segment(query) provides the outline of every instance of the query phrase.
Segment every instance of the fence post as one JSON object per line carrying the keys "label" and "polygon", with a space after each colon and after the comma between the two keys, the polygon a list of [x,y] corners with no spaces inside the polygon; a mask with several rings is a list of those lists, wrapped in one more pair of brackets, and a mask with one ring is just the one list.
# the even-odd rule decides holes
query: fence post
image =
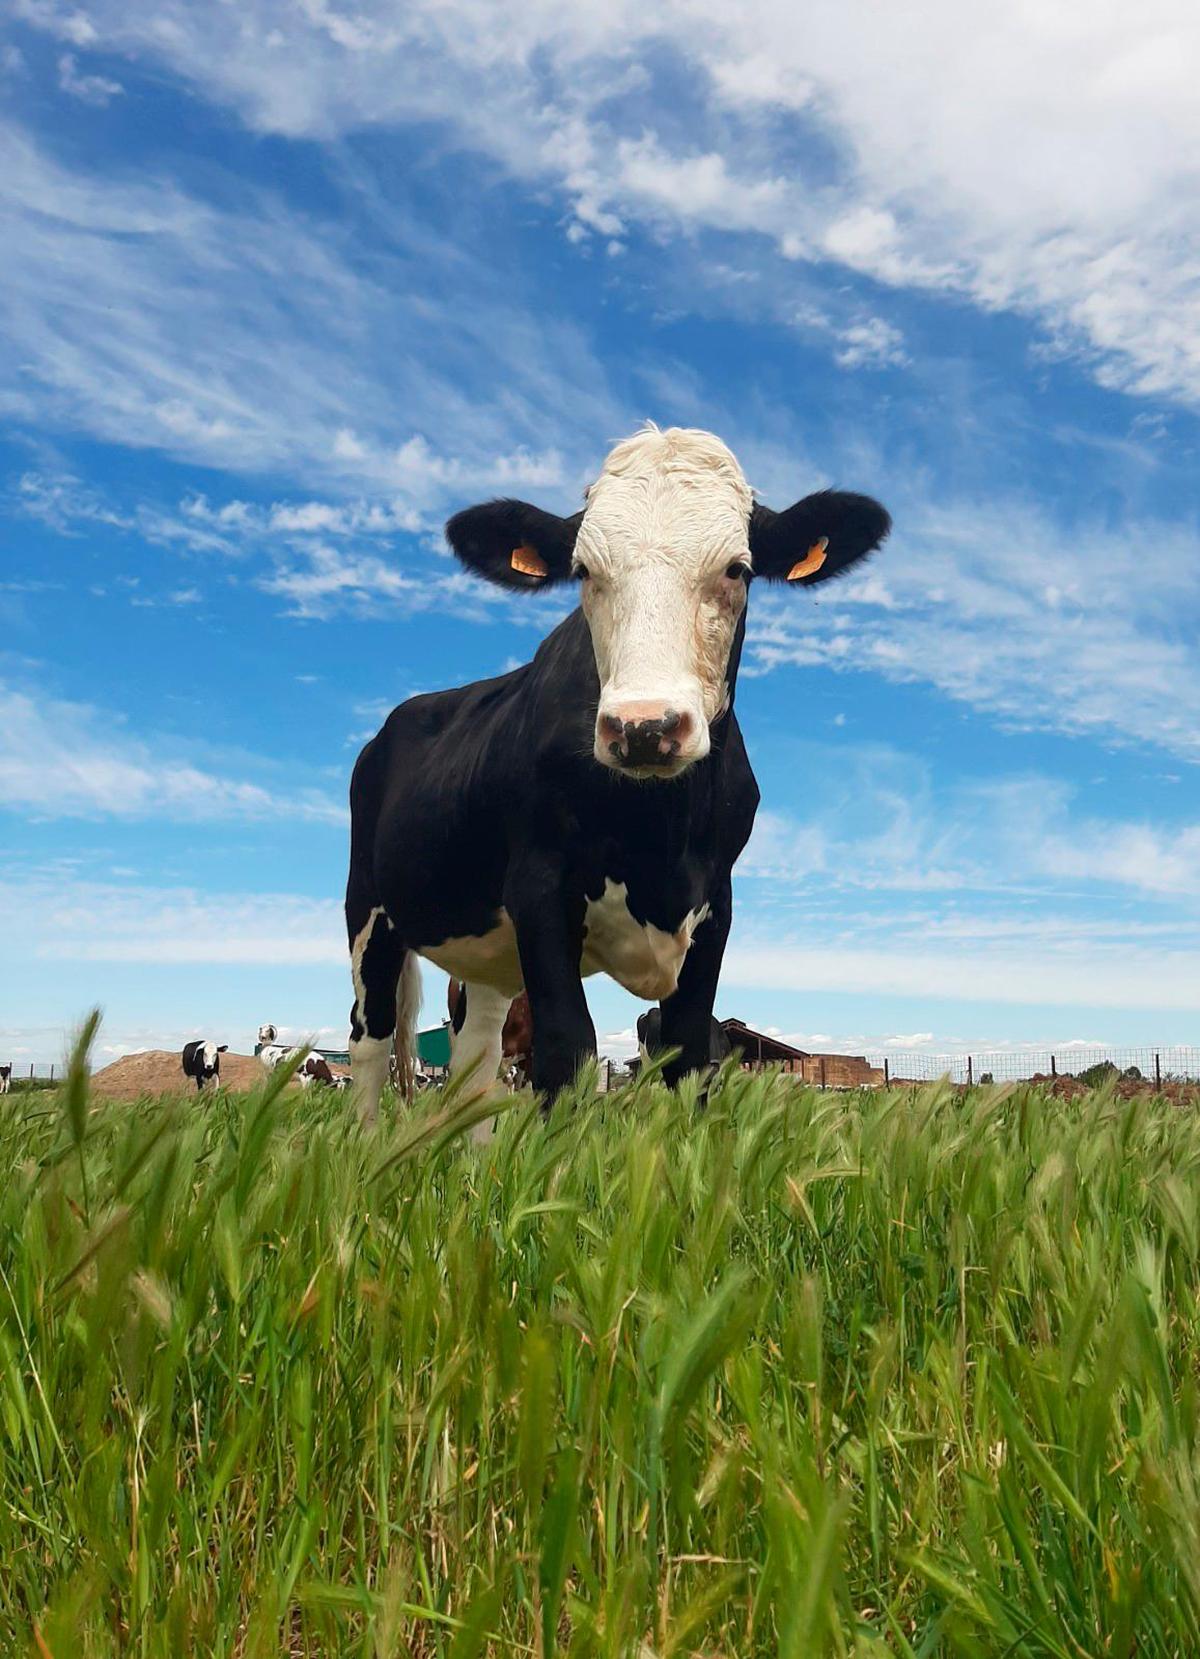
{"label": "fence post", "polygon": [[885,1084],[885,1088],[890,1086],[890,1074],[889,1061],[886,1055],[883,1061],[883,1067]]}
{"label": "fence post", "polygon": [[972,1086],[973,1080],[973,1066],[972,1057],[968,1054],[967,1061],[967,1087]]}
{"label": "fence post", "polygon": [[55,1069],[55,1063],[52,1062],[50,1066],[50,1074],[49,1074],[51,1083],[54,1079]]}
{"label": "fence post", "polygon": [[821,1058],[821,1086],[824,1090],[826,1086],[826,1063],[823,1055]]}
{"label": "fence post", "polygon": [[1056,1064],[1056,1057],[1051,1053],[1050,1060],[1050,1070],[1052,1078],[1057,1077]]}
{"label": "fence post", "polygon": [[1155,1066],[1155,1082],[1156,1090],[1161,1090],[1161,1079],[1160,1056],[1156,1051],[1154,1058]]}

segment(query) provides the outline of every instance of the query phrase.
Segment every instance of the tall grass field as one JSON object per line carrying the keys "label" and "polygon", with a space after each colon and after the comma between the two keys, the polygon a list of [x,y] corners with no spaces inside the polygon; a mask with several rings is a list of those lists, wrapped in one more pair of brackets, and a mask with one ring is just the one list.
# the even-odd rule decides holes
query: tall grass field
{"label": "tall grass field", "polygon": [[0,1102],[0,1654],[86,1656],[701,1655],[1109,1656],[1200,1655],[1200,1123],[1175,1105],[1096,1092],[1067,1103],[1028,1087],[821,1094],[782,1077],[722,1073],[705,1107],[651,1077],[606,1098],[581,1089],[544,1121],[529,1096],[508,1097],[490,1145],[468,1136],[479,1108],[431,1094],[364,1134],[346,1097],[285,1090],[281,1072],[248,1096],[90,1103],[81,1055],[65,1088]]}

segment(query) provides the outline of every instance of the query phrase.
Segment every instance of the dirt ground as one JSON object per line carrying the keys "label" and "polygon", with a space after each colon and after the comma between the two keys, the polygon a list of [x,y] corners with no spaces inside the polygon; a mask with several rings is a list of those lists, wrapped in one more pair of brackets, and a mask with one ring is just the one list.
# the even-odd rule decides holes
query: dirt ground
{"label": "dirt ground", "polygon": [[[1152,1078],[1120,1078],[1116,1079],[1115,1094],[1119,1100],[1159,1094],[1179,1105],[1195,1105],[1200,1098],[1200,1085],[1188,1082],[1164,1081],[1160,1089],[1156,1089]],[[1030,1081],[1050,1089],[1055,1095],[1065,1098],[1073,1098],[1087,1092],[1087,1086],[1076,1077],[1059,1075],[1055,1077],[1037,1073]]]}
{"label": "dirt ground", "polygon": [[[146,1094],[155,1095],[195,1090],[194,1082],[183,1075],[180,1053],[172,1051],[149,1050],[123,1057],[93,1074],[90,1085],[90,1092],[99,1097],[115,1099],[133,1099]],[[243,1092],[260,1083],[267,1074],[261,1063],[253,1056],[228,1052],[221,1055],[220,1080],[222,1087]],[[334,1075],[348,1075],[348,1068],[334,1064],[330,1068]]]}

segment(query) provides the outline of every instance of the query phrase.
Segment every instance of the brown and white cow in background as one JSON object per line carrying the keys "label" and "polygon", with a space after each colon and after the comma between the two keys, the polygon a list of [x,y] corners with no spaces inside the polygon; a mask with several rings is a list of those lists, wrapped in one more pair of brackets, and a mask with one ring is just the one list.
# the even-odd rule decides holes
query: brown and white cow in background
{"label": "brown and white cow in background", "polygon": [[10,1092],[12,1066],[11,1062],[0,1065],[0,1095],[7,1094]]}

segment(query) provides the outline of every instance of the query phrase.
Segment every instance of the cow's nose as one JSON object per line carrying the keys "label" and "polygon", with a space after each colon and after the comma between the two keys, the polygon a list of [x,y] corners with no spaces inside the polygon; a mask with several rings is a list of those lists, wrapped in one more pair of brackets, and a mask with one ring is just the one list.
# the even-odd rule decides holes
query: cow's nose
{"label": "cow's nose", "polygon": [[602,714],[599,722],[601,739],[613,759],[624,766],[641,768],[672,765],[691,736],[692,720],[687,713],[667,708],[656,716],[636,715],[626,719],[617,714]]}

